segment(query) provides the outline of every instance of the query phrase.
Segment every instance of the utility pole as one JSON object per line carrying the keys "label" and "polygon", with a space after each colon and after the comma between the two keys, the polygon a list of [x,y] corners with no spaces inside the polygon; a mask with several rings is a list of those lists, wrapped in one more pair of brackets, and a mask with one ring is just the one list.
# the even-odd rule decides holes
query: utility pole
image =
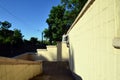
{"label": "utility pole", "polygon": [[43,43],[43,31],[42,33],[42,45]]}

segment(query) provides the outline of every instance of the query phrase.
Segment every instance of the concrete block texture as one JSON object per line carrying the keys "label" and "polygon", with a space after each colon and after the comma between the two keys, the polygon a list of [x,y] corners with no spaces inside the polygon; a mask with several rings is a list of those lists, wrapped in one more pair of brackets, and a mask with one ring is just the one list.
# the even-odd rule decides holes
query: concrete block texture
{"label": "concrete block texture", "polygon": [[71,70],[72,70],[77,74],[83,78],[83,80],[120,80],[120,63],[119,65],[120,59],[120,49],[117,49],[113,47],[113,39],[116,37],[120,37],[120,0],[95,0],[87,9],[87,10],[81,18],[76,18],[78,19],[70,29],[68,33],[69,40],[70,46],[70,62]]}

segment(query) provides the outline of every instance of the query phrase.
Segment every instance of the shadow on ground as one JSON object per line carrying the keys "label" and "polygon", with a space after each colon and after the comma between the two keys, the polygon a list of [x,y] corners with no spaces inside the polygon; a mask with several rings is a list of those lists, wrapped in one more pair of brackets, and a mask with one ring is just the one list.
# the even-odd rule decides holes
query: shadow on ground
{"label": "shadow on ground", "polygon": [[[60,61],[54,62],[44,61],[43,64],[43,74],[38,75],[31,79],[29,80],[76,80],[74,76],[73,75],[73,74],[70,69],[69,67],[69,63],[66,61]],[[82,80],[80,77],[79,80]]]}

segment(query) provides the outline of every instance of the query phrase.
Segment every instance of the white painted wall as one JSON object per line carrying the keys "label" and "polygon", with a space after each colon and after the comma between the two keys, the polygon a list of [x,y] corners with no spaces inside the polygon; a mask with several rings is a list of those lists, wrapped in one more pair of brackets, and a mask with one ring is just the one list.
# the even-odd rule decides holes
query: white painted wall
{"label": "white painted wall", "polygon": [[49,45],[48,44],[47,49],[37,49],[37,55],[36,59],[39,60],[44,60],[47,61],[45,60],[50,61],[64,61],[69,60],[69,57],[68,48],[66,44],[61,42],[59,42],[58,41],[57,46]]}
{"label": "white painted wall", "polygon": [[[120,80],[120,49],[115,49],[112,44],[115,37],[120,37],[120,0],[95,0],[87,10],[81,18],[80,15],[79,15],[75,23],[71,27],[69,31],[68,32],[70,47],[70,62],[71,70],[72,70],[77,74],[83,78],[83,80]],[[91,0],[87,0],[89,1]]]}
{"label": "white painted wall", "polygon": [[56,61],[57,59],[57,46],[54,46],[50,45],[46,47],[48,48],[46,49],[37,49],[38,58],[42,60],[52,61]]}

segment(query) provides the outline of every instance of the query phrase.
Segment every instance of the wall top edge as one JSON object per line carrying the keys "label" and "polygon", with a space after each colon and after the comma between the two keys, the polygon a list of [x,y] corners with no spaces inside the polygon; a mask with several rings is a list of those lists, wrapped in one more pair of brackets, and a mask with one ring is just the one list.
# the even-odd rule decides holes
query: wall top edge
{"label": "wall top edge", "polygon": [[67,30],[67,34],[71,31],[74,26],[85,13],[88,9],[93,3],[95,0],[88,0],[82,9],[73,23],[70,27],[68,31]]}
{"label": "wall top edge", "polygon": [[30,61],[18,59],[8,58],[4,57],[0,57],[0,66],[2,64],[6,64],[4,65],[9,64],[41,64],[43,62],[41,61]]}
{"label": "wall top edge", "polygon": [[56,45],[47,45],[47,48],[51,48],[56,47]]}

